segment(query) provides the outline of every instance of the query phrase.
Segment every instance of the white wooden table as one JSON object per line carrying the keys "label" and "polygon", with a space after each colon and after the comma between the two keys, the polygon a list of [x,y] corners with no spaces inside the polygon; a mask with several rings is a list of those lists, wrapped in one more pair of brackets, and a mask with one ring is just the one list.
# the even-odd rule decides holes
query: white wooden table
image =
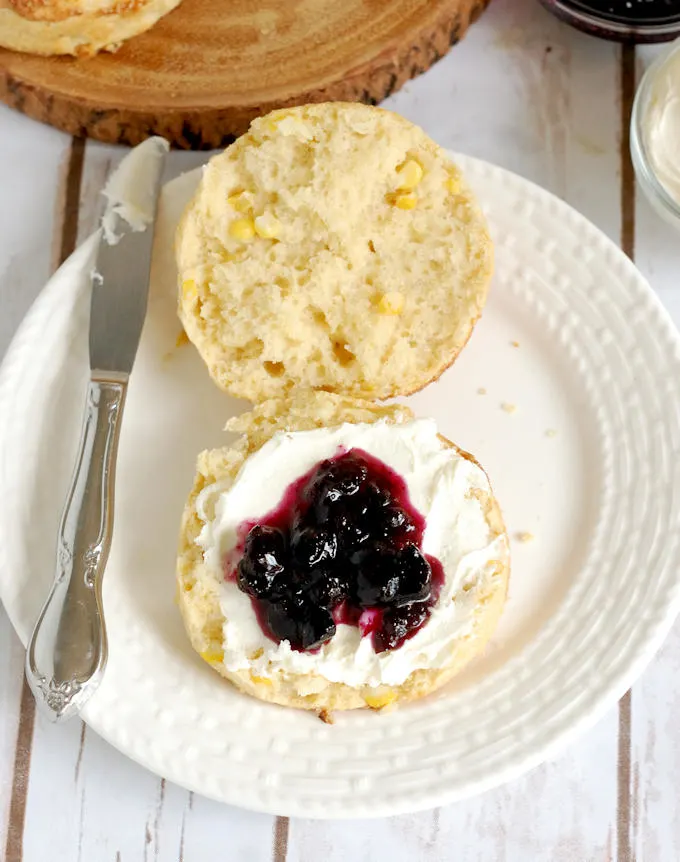
{"label": "white wooden table", "polygon": [[[679,862],[680,846],[680,622],[640,681],[590,732],[557,758],[517,781],[477,798],[426,813],[377,821],[325,822],[286,819],[254,814],[208,801],[155,777],[121,755],[78,721],[57,728],[46,724],[36,713],[22,676],[23,650],[0,606],[0,860],[34,862],[214,862],[298,862],[450,860],[457,862]],[[554,20],[533,0],[495,0],[488,11],[453,53],[390,100],[388,105],[418,123],[442,145],[498,163],[545,186],[580,210],[632,255],[673,316],[680,324],[680,236],[660,222],[636,189],[628,152],[628,123],[636,81],[656,49],[621,48],[578,34]],[[0,356],[4,353],[16,326],[54,268],[94,226],[97,193],[122,150],[76,140],[0,108]],[[202,154],[172,154],[173,174],[202,162]],[[54,536],[35,536],[36,541],[53,542]]]}

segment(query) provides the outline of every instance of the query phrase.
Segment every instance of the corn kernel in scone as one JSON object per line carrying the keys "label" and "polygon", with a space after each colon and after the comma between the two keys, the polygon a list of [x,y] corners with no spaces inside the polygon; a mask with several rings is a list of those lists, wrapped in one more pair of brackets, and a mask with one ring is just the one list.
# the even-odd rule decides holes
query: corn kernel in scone
{"label": "corn kernel in scone", "polygon": [[281,231],[281,227],[280,222],[270,213],[266,212],[261,215],[257,216],[254,221],[254,225],[255,231],[260,238],[270,239],[277,238]]}
{"label": "corn kernel in scone", "polygon": [[252,219],[247,218],[245,219],[239,219],[232,222],[229,227],[229,233],[231,237],[240,241],[245,242],[252,240],[255,235],[255,226]]}
{"label": "corn kernel in scone", "polygon": [[373,693],[369,694],[364,694],[364,699],[367,705],[372,709],[381,709],[394,702],[397,698],[397,694],[394,690],[382,688]]}
{"label": "corn kernel in scone", "polygon": [[399,188],[405,190],[412,190],[419,184],[423,176],[423,167],[414,159],[410,158],[397,167],[398,183]]}
{"label": "corn kernel in scone", "polygon": [[391,202],[399,209],[406,210],[411,210],[415,208],[418,200],[416,195],[412,193],[397,193],[391,198]]}
{"label": "corn kernel in scone", "polygon": [[401,313],[404,307],[405,301],[404,296],[397,292],[389,292],[382,295],[378,303],[378,309],[380,313],[388,315],[397,315]]}

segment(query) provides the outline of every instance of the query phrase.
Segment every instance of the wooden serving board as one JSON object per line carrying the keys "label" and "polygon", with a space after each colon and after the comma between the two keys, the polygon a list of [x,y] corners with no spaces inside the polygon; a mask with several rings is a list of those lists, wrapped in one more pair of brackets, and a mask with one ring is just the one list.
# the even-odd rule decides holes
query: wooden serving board
{"label": "wooden serving board", "polygon": [[490,0],[186,0],[149,31],[124,43],[116,54],[103,53],[91,59],[34,56],[0,49],[0,99],[30,116],[78,136],[89,136],[105,142],[135,145],[153,133],[162,135],[178,148],[206,149],[219,147],[245,131],[251,119],[274,108],[312,101],[349,100],[377,103],[437,61],[461,36]]}

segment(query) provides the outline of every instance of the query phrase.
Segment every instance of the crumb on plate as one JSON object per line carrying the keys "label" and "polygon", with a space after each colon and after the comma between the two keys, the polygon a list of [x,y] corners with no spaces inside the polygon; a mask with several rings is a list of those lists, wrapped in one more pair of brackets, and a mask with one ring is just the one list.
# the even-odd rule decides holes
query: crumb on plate
{"label": "crumb on plate", "polygon": [[503,411],[510,414],[517,412],[517,406],[514,404],[506,402],[502,402],[500,406]]}
{"label": "crumb on plate", "polygon": [[514,340],[510,342],[511,346],[515,348],[519,348],[520,345],[518,341]]}
{"label": "crumb on plate", "polygon": [[545,436],[549,438],[553,438],[557,436],[557,430],[552,428],[550,428],[545,431]]}
{"label": "crumb on plate", "polygon": [[178,335],[176,341],[176,347],[178,348],[183,346],[189,343],[189,339],[184,329],[182,329]]}
{"label": "crumb on plate", "polygon": [[320,720],[327,724],[334,724],[334,720],[331,712],[326,709],[320,709],[317,714]]}
{"label": "crumb on plate", "polygon": [[523,543],[528,543],[534,541],[535,537],[533,533],[524,531],[516,533],[516,539]]}
{"label": "crumb on plate", "polygon": [[480,395],[485,395],[488,393],[487,392],[486,388],[482,387],[481,387],[477,389],[477,394]]}

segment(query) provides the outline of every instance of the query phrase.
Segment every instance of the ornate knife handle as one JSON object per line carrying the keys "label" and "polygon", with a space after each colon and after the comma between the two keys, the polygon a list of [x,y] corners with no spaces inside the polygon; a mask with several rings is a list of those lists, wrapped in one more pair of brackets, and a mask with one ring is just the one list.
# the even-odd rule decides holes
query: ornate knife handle
{"label": "ornate knife handle", "polygon": [[78,713],[99,685],[108,657],[107,637],[102,605],[102,580],[110,548],[112,533],[116,458],[121,420],[127,387],[127,376],[93,373],[88,386],[84,423],[78,456],[59,531],[55,580],[29,642],[26,658],[26,676],[39,707],[53,721],[65,720]]}

